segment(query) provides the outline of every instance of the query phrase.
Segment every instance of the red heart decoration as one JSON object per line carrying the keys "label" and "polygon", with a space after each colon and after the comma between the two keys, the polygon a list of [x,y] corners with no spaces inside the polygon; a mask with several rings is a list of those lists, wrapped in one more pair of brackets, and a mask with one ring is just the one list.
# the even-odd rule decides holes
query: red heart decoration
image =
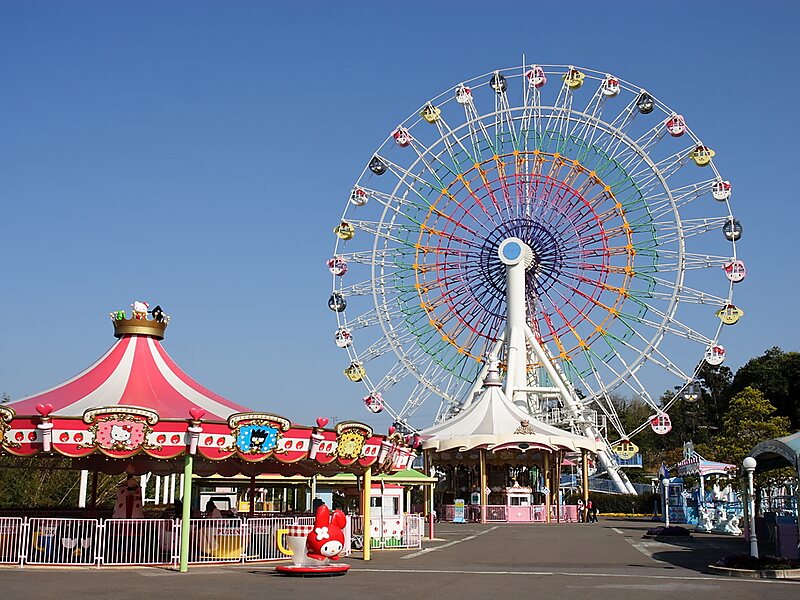
{"label": "red heart decoration", "polygon": [[317,417],[316,421],[317,425],[321,428],[323,428],[327,425],[329,421],[328,418],[322,417]]}
{"label": "red heart decoration", "polygon": [[394,426],[390,426],[388,429],[388,435],[392,435],[395,433],[396,429]]}
{"label": "red heart decoration", "polygon": [[197,421],[201,420],[206,413],[204,409],[197,407],[192,407],[189,411],[190,416]]}
{"label": "red heart decoration", "polygon": [[48,403],[49,404],[37,404],[35,408],[40,415],[44,417],[48,416],[53,410],[53,405]]}

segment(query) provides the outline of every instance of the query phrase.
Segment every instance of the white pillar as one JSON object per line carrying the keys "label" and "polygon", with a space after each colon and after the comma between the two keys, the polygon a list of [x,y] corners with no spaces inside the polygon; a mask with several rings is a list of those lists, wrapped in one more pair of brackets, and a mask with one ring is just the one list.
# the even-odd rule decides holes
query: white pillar
{"label": "white pillar", "polygon": [[663,486],[664,502],[664,506],[665,526],[668,527],[670,526],[669,517],[669,479],[665,477],[662,481]]}
{"label": "white pillar", "polygon": [[507,372],[504,391],[508,399],[515,403],[523,403],[527,409],[527,402],[522,402],[522,398],[516,397],[518,388],[527,387],[527,350],[525,340],[525,332],[527,309],[526,303],[525,276],[526,269],[531,265],[533,258],[531,249],[521,240],[513,236],[503,241],[498,248],[499,259],[506,265],[506,284],[507,318],[505,335]]}
{"label": "white pillar", "polygon": [[161,499],[161,476],[154,476],[155,483],[154,502],[155,504],[159,504]]}
{"label": "white pillar", "polygon": [[181,500],[183,500],[184,486],[184,474],[182,473],[180,474],[179,483],[179,496]]}
{"label": "white pillar", "polygon": [[89,470],[81,470],[80,475],[79,491],[78,506],[80,508],[86,508],[87,502],[88,482],[88,478]]}
{"label": "white pillar", "polygon": [[753,477],[757,462],[753,457],[748,456],[743,461],[743,467],[747,476],[747,504],[749,516],[748,524],[749,532],[750,555],[755,558],[759,558],[758,544],[755,526],[755,510],[754,487]]}
{"label": "white pillar", "polygon": [[174,473],[170,475],[170,494],[169,503],[174,505],[175,499],[176,477]]}

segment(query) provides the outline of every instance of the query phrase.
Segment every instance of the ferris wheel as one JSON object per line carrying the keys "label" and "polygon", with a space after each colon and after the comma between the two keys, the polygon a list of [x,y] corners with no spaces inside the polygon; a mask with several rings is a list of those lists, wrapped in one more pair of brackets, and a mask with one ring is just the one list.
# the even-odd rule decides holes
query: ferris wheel
{"label": "ferris wheel", "polygon": [[[659,434],[670,431],[668,410],[675,401],[697,399],[693,381],[703,360],[718,366],[726,355],[718,340],[723,327],[735,324],[744,312],[733,304],[733,288],[747,273],[735,250],[743,228],[730,209],[731,186],[714,165],[715,149],[689,126],[691,121],[643,89],[608,73],[574,66],[526,64],[466,80],[421,104],[407,119],[387,126],[388,137],[366,161],[363,172],[347,195],[328,264],[334,285],[327,304],[336,316],[335,344],[343,349],[344,376],[365,386],[353,396],[372,412],[385,411],[395,422],[414,430],[447,419],[473,400],[491,353],[504,357],[505,269],[497,249],[509,236],[520,239],[533,251],[525,281],[528,324],[533,335],[586,413],[594,412],[602,435],[624,453],[631,437],[649,426]],[[527,408],[537,418],[562,425],[564,405],[541,391],[552,369],[542,369],[542,355],[529,355],[527,374],[533,393]],[[651,406],[652,418],[634,427],[625,428],[615,408],[614,396],[635,398]]]}

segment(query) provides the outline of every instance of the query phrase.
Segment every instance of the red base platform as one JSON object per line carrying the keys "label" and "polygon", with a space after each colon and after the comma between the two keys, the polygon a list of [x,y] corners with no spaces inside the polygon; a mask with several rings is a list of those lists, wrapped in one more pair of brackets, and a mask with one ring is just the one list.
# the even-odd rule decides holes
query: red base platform
{"label": "red base platform", "polygon": [[349,564],[342,563],[338,564],[330,564],[322,566],[308,566],[280,565],[275,567],[276,572],[287,575],[304,576],[310,576],[341,575],[346,573],[350,568]]}

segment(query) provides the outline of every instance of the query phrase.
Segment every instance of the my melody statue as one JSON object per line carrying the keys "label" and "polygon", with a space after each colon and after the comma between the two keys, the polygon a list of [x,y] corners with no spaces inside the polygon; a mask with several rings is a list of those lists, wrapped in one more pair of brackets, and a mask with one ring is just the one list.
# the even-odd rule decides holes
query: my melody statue
{"label": "my melody statue", "polygon": [[292,557],[292,565],[279,565],[275,571],[286,574],[333,574],[346,572],[351,566],[343,563],[333,564],[329,561],[338,561],[345,544],[345,535],[344,531],[347,522],[345,514],[340,510],[336,510],[331,514],[330,509],[322,502],[316,510],[314,526],[304,525],[293,525],[278,531],[278,545],[281,552]]}

